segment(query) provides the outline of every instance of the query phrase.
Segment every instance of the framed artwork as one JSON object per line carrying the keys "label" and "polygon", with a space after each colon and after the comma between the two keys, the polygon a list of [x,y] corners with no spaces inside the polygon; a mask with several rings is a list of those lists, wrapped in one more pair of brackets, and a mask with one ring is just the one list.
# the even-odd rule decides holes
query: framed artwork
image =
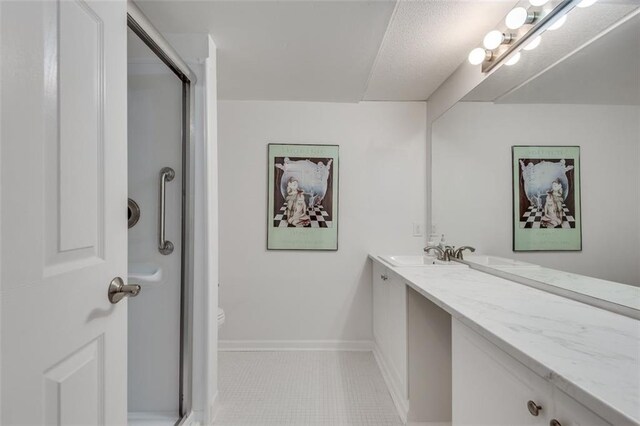
{"label": "framed artwork", "polygon": [[267,250],[338,250],[338,186],[339,146],[333,145],[268,144],[268,203]]}
{"label": "framed artwork", "polygon": [[513,251],[582,251],[580,180],[580,146],[512,146],[513,197]]}

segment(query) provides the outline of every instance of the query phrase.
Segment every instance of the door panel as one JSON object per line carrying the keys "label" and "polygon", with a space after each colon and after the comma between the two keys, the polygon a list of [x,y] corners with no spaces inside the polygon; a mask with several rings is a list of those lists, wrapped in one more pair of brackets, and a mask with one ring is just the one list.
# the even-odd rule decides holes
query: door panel
{"label": "door panel", "polygon": [[2,350],[0,361],[0,424],[5,425],[75,424],[126,425],[126,300],[112,306],[107,299],[107,286],[114,276],[127,277],[126,161],[126,3],[122,1],[68,1],[0,2],[0,94],[0,296],[0,342]]}
{"label": "door panel", "polygon": [[45,373],[44,396],[45,424],[57,424],[58,420],[65,425],[83,425],[104,424],[104,410],[102,390],[104,386],[104,376],[103,341],[102,336],[75,352]]}
{"label": "door panel", "polygon": [[[104,132],[103,92],[104,66],[104,36],[102,19],[84,1],[64,1],[59,4],[58,82],[59,128],[59,160],[57,170],[60,178],[57,210],[59,217],[58,233],[59,237],[58,248],[60,252],[83,251],[86,257],[102,254],[98,242],[104,231],[104,223],[98,215],[104,204],[104,180],[103,175],[104,157],[103,146]],[[56,69],[55,64],[45,64],[46,69]],[[83,200],[82,209],[77,208],[77,200]],[[82,250],[87,248],[94,249],[89,251]]]}
{"label": "door panel", "polygon": [[[45,20],[49,23],[48,34],[59,34],[59,41],[44,47],[48,53],[45,59],[45,93],[51,94],[45,99],[51,103],[50,113],[45,117],[46,139],[44,165],[47,172],[45,189],[46,233],[46,276],[61,273],[80,267],[104,261],[104,245],[105,225],[103,212],[105,204],[104,123],[105,118],[104,101],[104,66],[105,42],[103,21],[85,1],[62,1],[57,8],[54,3],[45,7]],[[57,12],[59,19],[52,18]]]}

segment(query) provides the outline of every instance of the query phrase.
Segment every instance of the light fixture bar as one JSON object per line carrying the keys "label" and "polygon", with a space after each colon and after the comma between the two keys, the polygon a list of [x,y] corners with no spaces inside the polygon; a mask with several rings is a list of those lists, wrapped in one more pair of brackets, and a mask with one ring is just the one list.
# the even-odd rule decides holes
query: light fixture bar
{"label": "light fixture bar", "polygon": [[505,51],[501,54],[499,58],[492,60],[483,62],[482,67],[482,72],[487,73],[506,60],[512,53],[517,51],[531,40],[539,35],[551,26],[558,17],[567,13],[577,6],[582,0],[563,0],[553,9],[534,24],[532,28],[521,37],[516,39],[510,43]]}

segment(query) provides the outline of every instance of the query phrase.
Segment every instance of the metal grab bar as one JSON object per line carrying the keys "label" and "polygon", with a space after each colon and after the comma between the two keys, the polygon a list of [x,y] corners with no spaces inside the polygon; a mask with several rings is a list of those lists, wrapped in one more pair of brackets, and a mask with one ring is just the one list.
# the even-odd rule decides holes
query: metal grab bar
{"label": "metal grab bar", "polygon": [[159,218],[158,231],[159,235],[158,248],[160,253],[164,255],[168,255],[172,253],[174,249],[174,246],[172,242],[165,239],[166,203],[166,182],[171,182],[175,176],[175,171],[169,167],[163,167],[160,172],[160,182],[159,205]]}

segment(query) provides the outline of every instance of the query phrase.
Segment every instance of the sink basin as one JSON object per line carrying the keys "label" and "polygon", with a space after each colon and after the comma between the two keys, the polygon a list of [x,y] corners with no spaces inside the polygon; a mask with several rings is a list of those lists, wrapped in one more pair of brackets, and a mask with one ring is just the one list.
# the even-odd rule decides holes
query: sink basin
{"label": "sink basin", "polygon": [[466,262],[483,266],[494,267],[537,267],[537,265],[512,259],[504,258],[495,256],[483,255],[464,255],[464,261]]}
{"label": "sink basin", "polygon": [[436,260],[432,258],[428,258],[422,255],[395,255],[391,256],[377,256],[387,263],[397,267],[424,266],[436,266],[440,267],[444,266],[461,267],[465,267],[467,266],[456,262],[447,262]]}

